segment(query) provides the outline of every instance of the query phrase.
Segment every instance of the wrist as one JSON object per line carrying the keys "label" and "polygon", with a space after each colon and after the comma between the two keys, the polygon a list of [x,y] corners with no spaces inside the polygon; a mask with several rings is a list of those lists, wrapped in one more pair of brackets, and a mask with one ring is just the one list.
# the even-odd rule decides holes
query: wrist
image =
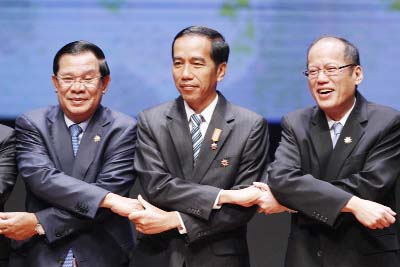
{"label": "wrist", "polygon": [[218,200],[218,205],[221,205],[229,203],[234,204],[234,195],[232,194],[232,190],[222,190],[220,194],[219,201]]}
{"label": "wrist", "polygon": [[100,203],[100,205],[99,206],[103,208],[110,208],[114,205],[111,203],[113,203],[115,198],[113,193],[108,193],[103,199]]}
{"label": "wrist", "polygon": [[352,197],[351,197],[344,207],[343,207],[341,211],[344,212],[351,212],[351,213],[355,210],[357,209],[357,204],[361,199],[355,196],[354,196]]}

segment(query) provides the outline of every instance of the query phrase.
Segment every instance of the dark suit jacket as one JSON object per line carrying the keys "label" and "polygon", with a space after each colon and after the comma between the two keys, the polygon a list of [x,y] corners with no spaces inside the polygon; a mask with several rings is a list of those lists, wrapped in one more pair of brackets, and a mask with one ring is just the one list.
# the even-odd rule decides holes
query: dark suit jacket
{"label": "dark suit jacket", "polygon": [[[135,158],[135,167],[146,197],[152,204],[169,211],[179,211],[189,233],[181,235],[175,230],[152,236],[142,236],[134,255],[133,266],[182,266],[184,260],[187,267],[200,266],[248,266],[248,251],[246,237],[246,225],[254,213],[255,209],[225,204],[219,211],[212,208],[220,189],[234,189],[241,185],[248,185],[260,179],[267,164],[268,136],[267,124],[263,117],[230,103],[220,94],[218,102],[204,138],[198,158],[194,168],[191,136],[182,97],[178,98],[174,101],[146,110],[139,115],[138,126],[138,145]],[[221,129],[222,133],[216,150],[211,149],[211,137],[215,128]],[[220,164],[223,159],[228,160],[229,165],[224,167]]]}
{"label": "dark suit jacket", "polygon": [[327,121],[323,112],[317,107],[299,110],[284,117],[282,121],[283,132],[281,142],[276,153],[276,158],[269,171],[269,185],[278,202],[300,212],[292,217],[286,260],[286,266],[307,267],[321,266],[336,267],[400,266],[397,256],[400,249],[396,224],[382,230],[371,230],[360,224],[352,214],[340,212],[352,195],[378,202],[395,210],[395,182],[400,173],[400,113],[390,108],[368,102],[357,92],[355,106],[347,120],[336,146],[333,150]]}
{"label": "dark suit jacket", "polygon": [[17,242],[15,246],[17,255],[14,259],[13,266],[59,266],[71,247],[80,267],[87,266],[127,266],[129,251],[133,246],[133,238],[130,223],[127,219],[114,214],[108,210],[99,208],[99,204],[109,191],[126,196],[134,182],[133,162],[136,138],[136,121],[128,116],[100,106],[90,121],[81,141],[76,158],[73,157],[71,138],[61,110],[58,105],[49,108],[33,111],[16,119],[17,143],[17,157],[18,167],[27,189],[26,207],[28,212],[35,212],[46,233],[46,236],[36,236],[23,242]]}
{"label": "dark suit jacket", "polygon": [[[14,130],[4,125],[0,125],[0,212],[4,212],[4,205],[10,194],[15,183],[17,175],[17,170],[15,158],[15,134]],[[0,235],[0,267],[3,261],[7,261],[9,254],[9,240],[2,235]]]}

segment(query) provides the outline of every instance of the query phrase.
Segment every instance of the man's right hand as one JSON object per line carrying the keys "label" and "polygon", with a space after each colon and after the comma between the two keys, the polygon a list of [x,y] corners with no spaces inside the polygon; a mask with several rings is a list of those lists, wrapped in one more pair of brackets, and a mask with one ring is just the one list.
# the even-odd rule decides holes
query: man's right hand
{"label": "man's right hand", "polygon": [[128,217],[131,212],[143,210],[143,207],[140,202],[136,199],[128,198],[112,193],[108,193],[101,203],[100,202],[100,207],[108,208],[110,209],[115,213],[119,215],[124,217]]}
{"label": "man's right hand", "polygon": [[395,222],[395,218],[396,214],[391,208],[378,203],[372,201],[366,200],[353,196],[342,210],[342,212],[351,212],[361,224],[371,229],[382,229],[389,226]]}

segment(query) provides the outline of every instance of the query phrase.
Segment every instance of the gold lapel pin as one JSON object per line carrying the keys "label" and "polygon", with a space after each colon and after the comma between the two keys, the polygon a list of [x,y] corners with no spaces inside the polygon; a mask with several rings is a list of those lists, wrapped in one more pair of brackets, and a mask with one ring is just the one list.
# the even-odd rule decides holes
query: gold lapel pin
{"label": "gold lapel pin", "polygon": [[99,143],[101,141],[101,137],[99,135],[95,135],[93,139],[93,140],[95,143]]}
{"label": "gold lapel pin", "polygon": [[229,161],[226,159],[222,159],[221,161],[221,165],[222,167],[226,167],[229,166]]}
{"label": "gold lapel pin", "polygon": [[352,143],[352,138],[350,137],[345,137],[344,139],[344,143],[348,144]]}
{"label": "gold lapel pin", "polygon": [[212,140],[211,148],[212,150],[216,150],[218,147],[217,142],[218,142],[222,132],[222,130],[218,128],[215,128],[213,132],[211,140]]}

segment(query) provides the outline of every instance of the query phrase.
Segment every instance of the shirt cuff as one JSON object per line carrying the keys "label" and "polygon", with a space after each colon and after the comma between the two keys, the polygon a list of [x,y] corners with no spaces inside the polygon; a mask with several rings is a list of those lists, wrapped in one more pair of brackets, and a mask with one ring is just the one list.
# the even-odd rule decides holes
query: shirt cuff
{"label": "shirt cuff", "polygon": [[212,209],[219,209],[223,206],[221,205],[217,204],[219,203],[220,196],[222,192],[222,190],[220,190],[217,196]]}
{"label": "shirt cuff", "polygon": [[177,211],[175,211],[177,215],[180,222],[180,227],[178,227],[178,230],[180,234],[186,234],[187,232],[187,230],[185,226],[181,216],[179,212]]}

